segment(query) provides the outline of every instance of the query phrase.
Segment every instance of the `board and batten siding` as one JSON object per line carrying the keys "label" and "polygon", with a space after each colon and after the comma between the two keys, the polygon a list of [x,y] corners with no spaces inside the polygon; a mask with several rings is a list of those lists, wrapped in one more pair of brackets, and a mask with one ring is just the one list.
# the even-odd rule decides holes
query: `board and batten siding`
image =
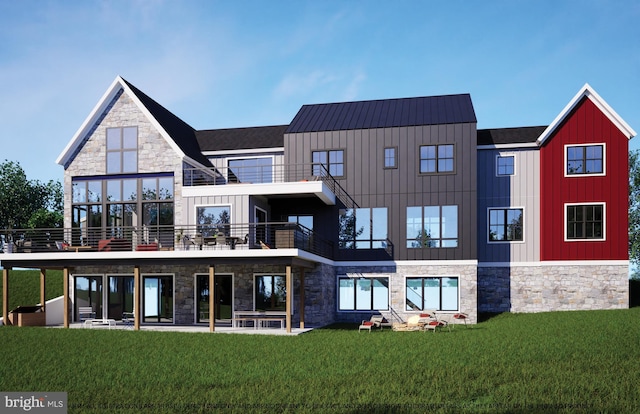
{"label": "board and batten siding", "polygon": [[[239,237],[243,235],[233,233],[233,224],[245,224],[254,222],[254,210],[256,205],[269,213],[268,203],[262,197],[252,197],[248,195],[222,196],[209,196],[204,195],[200,196],[190,196],[182,198],[183,209],[180,223],[176,223],[176,225],[185,224],[194,225],[197,223],[196,208],[203,206],[217,206],[230,205],[230,220],[232,227],[232,235]],[[241,232],[247,232],[245,226]]]}
{"label": "board and batten siding", "polygon": [[[514,262],[529,262],[540,261],[540,152],[536,147],[529,149],[478,149],[478,258],[479,262],[505,263]],[[501,208],[523,208],[523,242],[489,242],[488,211],[492,207]],[[514,155],[514,175],[508,176],[497,176],[496,166],[498,155]]]}
{"label": "board and batten siding", "polygon": [[[339,183],[360,207],[388,207],[388,236],[394,247],[394,260],[468,260],[477,258],[476,201],[476,123],[460,124],[433,125],[285,134],[285,163],[311,163],[311,152],[318,150],[344,150],[344,177],[337,178]],[[406,245],[406,207],[411,206],[426,206],[431,205],[458,205],[458,248],[408,249]],[[419,173],[419,146],[435,144],[455,144],[455,172],[451,174],[428,175]],[[384,168],[384,151],[385,147],[395,147],[397,151],[397,168]]]}

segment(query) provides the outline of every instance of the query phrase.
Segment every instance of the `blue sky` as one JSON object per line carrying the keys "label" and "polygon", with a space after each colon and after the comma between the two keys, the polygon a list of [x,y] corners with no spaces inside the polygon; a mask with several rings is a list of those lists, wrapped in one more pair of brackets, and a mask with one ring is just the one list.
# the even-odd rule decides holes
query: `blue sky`
{"label": "blue sky", "polygon": [[[19,161],[30,179],[62,181],[63,169],[54,162],[116,76],[120,75],[197,129],[287,124],[302,104],[462,93],[471,93],[480,128],[548,125],[587,81],[632,128],[640,132],[640,2],[633,0],[509,1],[260,1],[132,0],[92,1],[0,0],[0,160]],[[632,150],[640,148],[640,137],[631,141]]]}

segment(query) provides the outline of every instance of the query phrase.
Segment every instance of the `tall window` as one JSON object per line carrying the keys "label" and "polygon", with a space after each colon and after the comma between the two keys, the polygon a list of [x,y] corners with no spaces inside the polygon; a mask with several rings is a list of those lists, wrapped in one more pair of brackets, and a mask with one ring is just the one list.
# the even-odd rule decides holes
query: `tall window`
{"label": "tall window", "polygon": [[221,233],[222,234],[229,235],[230,214],[230,206],[226,205],[221,206],[202,206],[196,208],[196,218],[198,227],[197,231],[205,237],[211,237]]}
{"label": "tall window", "polygon": [[361,208],[340,210],[339,223],[339,249],[373,249],[386,247],[388,231],[387,216],[387,207],[380,207],[378,208]]}
{"label": "tall window", "polygon": [[604,145],[587,145],[583,146],[566,146],[566,175],[600,174],[604,174],[604,156],[603,158],[604,149]]}
{"label": "tall window", "polygon": [[389,310],[389,277],[363,277],[357,278],[339,277],[339,311],[358,311]]}
{"label": "tall window", "polygon": [[137,164],[138,146],[137,127],[123,127],[119,128],[107,128],[106,133],[106,174],[127,173],[136,173],[138,168]]}
{"label": "tall window", "polygon": [[255,297],[255,311],[280,310],[285,310],[286,304],[286,281],[284,275],[256,275],[254,279]]}
{"label": "tall window", "polygon": [[173,294],[173,276],[145,276],[143,279],[144,290],[142,299],[143,303],[143,313],[142,318],[144,322],[169,323],[173,322],[174,303]]}
{"label": "tall window", "polygon": [[499,155],[496,160],[496,174],[499,176],[503,176],[514,175],[515,165],[515,157],[512,155]]}
{"label": "tall window", "polygon": [[388,148],[384,148],[384,168],[396,168],[397,166],[396,148],[394,147],[386,147]]}
{"label": "tall window", "polygon": [[458,277],[408,277],[406,280],[406,311],[413,311],[432,310],[441,311],[458,311],[459,283]]}
{"label": "tall window", "polygon": [[236,183],[269,183],[273,182],[273,163],[271,157],[260,157],[257,158],[233,159],[228,161],[228,181]]}
{"label": "tall window", "polygon": [[454,145],[450,144],[446,144],[442,145],[428,145],[420,146],[420,173],[446,173],[454,171]]}
{"label": "tall window", "polygon": [[322,176],[326,174],[324,170],[325,168],[332,177],[340,177],[344,176],[344,150],[332,150],[328,151],[312,151],[312,172],[314,176]]}
{"label": "tall window", "polygon": [[102,276],[77,276],[74,278],[75,282],[75,314],[76,320],[79,320],[78,311],[80,307],[91,307],[97,318],[102,318]]}
{"label": "tall window", "polygon": [[489,209],[489,242],[514,241],[523,241],[523,209],[509,209],[504,208],[500,209]]}
{"label": "tall window", "polygon": [[604,204],[597,204],[593,205],[566,205],[566,237],[568,240],[591,239],[604,239]]}
{"label": "tall window", "polygon": [[458,209],[456,205],[450,206],[441,206],[407,207],[407,248],[449,248],[458,246]]}

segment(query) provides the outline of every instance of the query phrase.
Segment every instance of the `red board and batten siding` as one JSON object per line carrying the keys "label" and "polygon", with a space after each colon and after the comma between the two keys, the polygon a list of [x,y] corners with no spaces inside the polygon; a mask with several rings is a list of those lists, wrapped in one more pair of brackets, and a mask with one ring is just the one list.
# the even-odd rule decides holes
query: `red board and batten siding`
{"label": "red board and batten siding", "polygon": [[[628,139],[588,98],[584,98],[542,146],[540,155],[541,161],[541,260],[628,260]],[[605,202],[605,241],[565,241],[565,203],[601,203]],[[565,145],[597,143],[605,143],[605,169],[606,175],[590,177],[565,177]]]}

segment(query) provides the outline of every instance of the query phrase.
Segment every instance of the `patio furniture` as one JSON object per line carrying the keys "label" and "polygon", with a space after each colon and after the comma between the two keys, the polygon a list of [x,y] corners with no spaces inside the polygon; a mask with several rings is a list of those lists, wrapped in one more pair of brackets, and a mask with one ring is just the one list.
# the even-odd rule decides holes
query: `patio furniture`
{"label": "patio furniture", "polygon": [[366,321],[364,319],[358,329],[360,333],[361,330],[367,330],[370,332],[375,325],[374,322],[370,321]]}
{"label": "patio furniture", "polygon": [[86,328],[103,327],[108,327],[108,329],[115,328],[116,326],[116,321],[113,319],[88,319],[84,321],[84,327]]}
{"label": "patio furniture", "polygon": [[457,321],[462,321],[463,324],[464,322],[465,327],[469,328],[469,325],[467,325],[468,314],[464,313],[455,313],[457,314],[453,314],[453,319]]}
{"label": "patio furniture", "polygon": [[78,318],[80,322],[81,322],[88,319],[92,319],[96,317],[96,312],[94,311],[93,310],[91,306],[82,306],[78,307]]}
{"label": "patio furniture", "polygon": [[407,322],[394,323],[391,328],[395,331],[419,331],[423,329],[425,324],[424,318],[421,318],[420,315],[414,315],[408,318]]}

